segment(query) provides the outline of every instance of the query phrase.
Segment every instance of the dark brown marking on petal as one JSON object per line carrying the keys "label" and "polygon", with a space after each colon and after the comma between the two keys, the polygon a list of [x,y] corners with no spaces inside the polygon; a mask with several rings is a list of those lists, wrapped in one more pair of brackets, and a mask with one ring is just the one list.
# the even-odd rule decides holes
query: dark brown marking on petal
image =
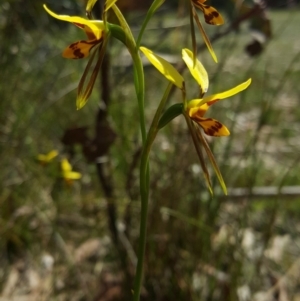
{"label": "dark brown marking on petal", "polygon": [[220,14],[216,11],[212,11],[212,12],[208,14],[204,14],[205,22],[209,24],[214,25],[214,22],[211,21],[214,20],[214,19],[219,17]]}
{"label": "dark brown marking on petal", "polygon": [[72,51],[75,58],[76,59],[80,59],[84,57],[84,56],[83,52],[82,54],[79,48],[78,49],[78,44],[81,42],[74,42],[76,43],[72,43],[69,47]]}
{"label": "dark brown marking on petal", "polygon": [[[215,120],[214,123],[215,121],[214,125],[210,126],[210,127],[205,129],[205,133],[208,135],[213,136],[215,136],[215,133],[219,132],[219,131],[223,126],[219,121]],[[201,122],[211,121],[214,119],[209,118],[203,121]]]}
{"label": "dark brown marking on petal", "polygon": [[69,48],[74,49],[76,49],[79,42],[74,42],[76,43],[72,43],[69,47]]}
{"label": "dark brown marking on petal", "polygon": [[206,134],[210,136],[214,136],[215,131],[214,133],[214,131],[210,129],[206,129]]}
{"label": "dark brown marking on petal", "polygon": [[84,57],[85,55],[82,53],[80,48],[78,48],[78,44],[80,43],[82,44],[93,45],[89,50],[89,51],[96,45],[102,41],[102,39],[94,41],[91,42],[87,41],[80,41],[73,43],[68,47],[71,49],[72,49],[73,54],[75,58],[73,59],[80,59]]}
{"label": "dark brown marking on petal", "polygon": [[220,17],[220,13],[211,6],[206,4],[201,3],[196,0],[192,0],[192,4],[196,7],[202,10],[203,14],[204,14],[205,22],[211,25],[216,25],[214,20],[219,18]]}
{"label": "dark brown marking on petal", "polygon": [[85,54],[81,53],[80,49],[77,48],[77,49],[73,51],[74,56],[78,59],[80,59],[84,57],[84,55]]}

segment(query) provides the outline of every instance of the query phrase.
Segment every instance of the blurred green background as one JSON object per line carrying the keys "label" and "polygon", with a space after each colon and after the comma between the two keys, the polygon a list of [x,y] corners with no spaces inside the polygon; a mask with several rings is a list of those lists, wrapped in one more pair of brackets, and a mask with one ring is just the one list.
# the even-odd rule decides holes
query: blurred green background
{"label": "blurred green background", "polygon": [[[0,67],[0,125],[0,300],[128,300],[136,261],[139,219],[138,164],[141,146],[131,61],[126,49],[117,41],[111,41],[109,48],[109,65],[110,99],[104,124],[99,125],[98,113],[102,85],[98,82],[88,103],[81,111],[75,111],[76,88],[88,60],[65,60],[60,53],[70,44],[85,37],[76,26],[55,20],[46,14],[40,1],[3,0],[0,4]],[[214,1],[213,5],[221,11],[227,23],[221,27],[205,26],[220,62],[216,65],[205,48],[200,48],[199,57],[211,77],[208,95],[228,89],[252,77],[252,84],[246,91],[215,105],[210,113],[230,129],[230,137],[208,139],[229,190],[229,197],[223,195],[211,170],[216,193],[212,199],[207,191],[196,153],[183,118],[179,117],[159,133],[151,155],[151,184],[149,222],[144,284],[142,300],[300,300],[299,280],[300,254],[300,178],[300,110],[299,106],[300,84],[300,42],[298,36],[300,14],[298,1],[274,1],[269,9],[239,22],[239,27],[229,28],[241,16],[232,1]],[[191,47],[189,35],[189,20],[185,1],[167,1],[150,22],[142,44],[170,58],[175,63],[179,62],[182,47]],[[149,125],[167,83],[163,77],[149,65],[145,65],[146,79],[146,116]],[[48,0],[47,6],[57,13],[84,16],[85,1],[66,0],[58,2]],[[67,185],[60,176],[59,160],[65,157],[69,159],[74,169],[82,174],[82,180]],[[124,14],[136,35],[145,15],[145,11],[131,8]],[[101,157],[87,156],[81,139],[88,141],[91,150],[95,142],[103,141]],[[45,167],[37,161],[38,154],[45,154],[54,149],[61,154]],[[189,98],[196,98],[199,90],[188,73],[184,72]],[[169,104],[180,101],[180,94],[175,90]],[[249,8],[253,8],[253,1],[246,1]],[[117,225],[117,238],[112,224]],[[203,40],[197,35],[198,44]]]}

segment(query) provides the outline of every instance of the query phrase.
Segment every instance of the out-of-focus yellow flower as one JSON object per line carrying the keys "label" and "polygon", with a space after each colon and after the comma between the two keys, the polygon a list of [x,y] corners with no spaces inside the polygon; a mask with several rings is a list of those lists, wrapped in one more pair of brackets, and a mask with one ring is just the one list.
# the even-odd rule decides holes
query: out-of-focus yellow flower
{"label": "out-of-focus yellow flower", "polygon": [[[211,54],[215,62],[217,62],[217,58],[214,51],[209,39],[201,23],[197,14],[196,8],[200,9],[203,12],[205,21],[207,24],[214,25],[222,25],[224,22],[222,15],[213,7],[209,5],[205,4],[206,0],[190,0],[191,9],[191,13],[193,18],[194,19],[203,38],[209,51]],[[191,29],[193,48],[194,53],[196,54],[196,44],[195,37],[194,26],[191,22]],[[191,21],[192,23],[192,19],[191,17]]]}
{"label": "out-of-focus yellow flower", "polygon": [[72,168],[71,164],[69,162],[65,157],[63,160],[62,158],[61,164],[62,176],[67,183],[72,183],[73,180],[77,180],[81,178],[82,177],[81,173],[73,171]]}
{"label": "out-of-focus yellow flower", "polygon": [[37,156],[37,160],[42,164],[45,165],[49,163],[51,161],[56,157],[58,156],[58,152],[57,150],[53,150],[48,153],[46,154],[40,154]]}
{"label": "out-of-focus yellow flower", "polygon": [[[186,120],[193,139],[194,144],[210,191],[212,192],[210,179],[202,153],[200,146],[201,144],[203,146],[212,164],[221,185],[226,195],[227,192],[226,187],[220,171],[208,144],[202,134],[200,128],[209,136],[228,136],[230,133],[226,126],[217,120],[216,119],[204,117],[205,114],[210,107],[212,105],[220,100],[225,99],[238,93],[246,89],[251,84],[251,79],[249,79],[243,83],[233,88],[223,92],[204,97],[209,87],[209,81],[207,73],[204,67],[199,60],[195,58],[193,52],[188,49],[182,49],[182,57],[188,68],[191,74],[199,85],[201,94],[201,98],[193,99],[189,101],[185,98],[185,86],[183,77],[178,72],[171,64],[145,47],[140,47],[140,49],[148,59],[157,69],[161,73],[171,82],[182,90],[184,96],[182,113]],[[172,118],[177,116],[175,113]]]}

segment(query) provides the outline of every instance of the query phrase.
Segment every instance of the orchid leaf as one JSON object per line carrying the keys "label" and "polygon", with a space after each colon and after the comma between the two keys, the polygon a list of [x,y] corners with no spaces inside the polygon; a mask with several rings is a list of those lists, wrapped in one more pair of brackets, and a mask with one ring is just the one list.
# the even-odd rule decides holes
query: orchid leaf
{"label": "orchid leaf", "polygon": [[163,114],[159,121],[158,126],[159,129],[163,128],[165,126],[175,118],[183,113],[183,105],[182,103],[178,103],[169,107]]}

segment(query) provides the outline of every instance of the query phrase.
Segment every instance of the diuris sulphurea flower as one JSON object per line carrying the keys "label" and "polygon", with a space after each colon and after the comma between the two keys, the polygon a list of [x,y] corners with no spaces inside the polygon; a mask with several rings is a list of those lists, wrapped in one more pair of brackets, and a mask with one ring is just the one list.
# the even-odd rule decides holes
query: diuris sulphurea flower
{"label": "diuris sulphurea flower", "polygon": [[84,30],[87,36],[87,40],[81,40],[73,43],[64,50],[62,54],[64,58],[79,59],[84,58],[88,56],[92,48],[102,43],[103,41],[105,29],[103,21],[93,20],[88,20],[84,18],[76,16],[58,15],[53,12],[44,5],[44,9],[53,17],[62,21],[70,22]]}
{"label": "diuris sulphurea flower", "polygon": [[[100,20],[90,20],[76,16],[58,15],[50,10],[44,4],[44,9],[53,17],[60,20],[72,23],[83,30],[87,36],[86,40],[77,41],[68,46],[63,52],[63,58],[80,59],[90,56],[88,63],[82,76],[78,86],[77,97],[76,103],[77,109],[81,109],[86,103],[91,93],[104,57],[107,42],[109,35],[109,31],[106,30],[104,22]],[[97,58],[97,62],[93,64],[95,58]],[[90,75],[89,72],[93,65],[93,68]]]}
{"label": "diuris sulphurea flower", "polygon": [[197,8],[201,10],[203,12],[205,21],[207,24],[214,25],[222,25],[224,22],[222,15],[213,7],[207,4],[205,4],[206,0],[190,0],[190,16],[191,30],[193,49],[194,55],[196,58],[196,50],[197,50],[195,33],[193,19],[194,19],[200,32],[209,51],[215,62],[217,62],[217,58],[214,51],[210,41],[200,21],[196,10]]}
{"label": "diuris sulphurea flower", "polygon": [[205,96],[209,86],[209,81],[207,72],[201,62],[194,56],[193,52],[188,49],[182,49],[182,57],[193,77],[199,85],[201,93],[201,98],[193,99],[188,101],[185,96],[185,86],[184,79],[172,65],[165,60],[148,49],[140,46],[140,50],[144,53],[147,58],[156,68],[162,74],[172,83],[182,90],[183,98],[183,103],[171,106],[164,114],[161,118],[160,127],[161,128],[180,114],[184,115],[190,132],[204,173],[208,188],[212,194],[210,177],[203,157],[201,145],[203,146],[211,162],[214,169],[225,194],[227,194],[227,190],[222,176],[215,159],[210,149],[208,144],[203,135],[201,130],[202,128],[206,135],[217,137],[222,136],[228,136],[230,133],[226,126],[216,119],[204,117],[209,108],[220,100],[225,99],[238,93],[246,89],[252,83],[250,79],[235,87],[226,91],[214,94],[209,96]]}

